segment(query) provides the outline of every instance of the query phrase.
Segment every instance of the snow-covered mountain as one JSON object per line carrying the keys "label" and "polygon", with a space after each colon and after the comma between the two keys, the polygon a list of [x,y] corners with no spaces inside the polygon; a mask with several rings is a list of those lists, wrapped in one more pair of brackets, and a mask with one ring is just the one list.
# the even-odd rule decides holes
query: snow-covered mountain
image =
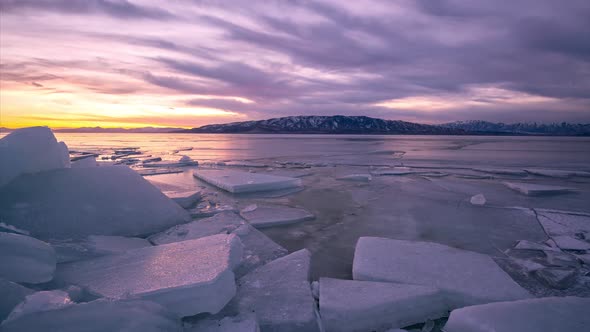
{"label": "snow-covered mountain", "polygon": [[184,131],[182,132],[203,133],[282,133],[335,134],[429,134],[433,135],[440,134],[446,134],[450,135],[461,134],[465,134],[465,130],[393,120],[386,120],[362,116],[345,116],[337,115],[335,116],[294,116],[255,121],[237,122],[225,124],[220,124],[208,125]]}
{"label": "snow-covered mountain", "polygon": [[463,130],[467,132],[479,134],[502,134],[525,135],[555,135],[578,136],[586,136],[590,135],[590,124],[555,123],[549,124],[525,123],[515,123],[511,124],[499,123],[495,123],[478,120],[470,121],[458,121],[439,125],[442,127]]}

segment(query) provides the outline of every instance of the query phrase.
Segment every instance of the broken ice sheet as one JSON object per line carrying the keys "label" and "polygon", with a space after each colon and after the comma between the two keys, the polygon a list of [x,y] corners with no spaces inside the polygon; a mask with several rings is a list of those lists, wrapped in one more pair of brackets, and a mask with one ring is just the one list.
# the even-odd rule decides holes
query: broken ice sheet
{"label": "broken ice sheet", "polygon": [[242,257],[242,244],[236,235],[216,235],[207,237],[168,244],[131,250],[121,254],[111,255],[76,262],[61,264],[56,274],[56,279],[62,282],[78,285],[99,296],[117,299],[133,297],[149,300],[159,303],[180,316],[188,316],[206,312],[217,313],[235,294],[235,283],[232,269],[239,265]]}
{"label": "broken ice sheet", "polygon": [[232,193],[240,193],[277,190],[297,187],[301,186],[301,180],[299,179],[279,176],[256,173],[252,173],[232,170],[194,170],[193,175],[197,178]]}
{"label": "broken ice sheet", "polygon": [[240,211],[240,215],[253,226],[257,228],[261,228],[291,224],[314,219],[316,217],[305,209],[274,205],[276,206],[264,205],[266,206],[259,206],[255,209],[251,210],[249,209]]}
{"label": "broken ice sheet", "polygon": [[548,185],[543,185],[527,183],[503,182],[507,187],[520,193],[525,195],[532,196],[556,195],[561,194],[572,193],[575,189],[567,187]]}

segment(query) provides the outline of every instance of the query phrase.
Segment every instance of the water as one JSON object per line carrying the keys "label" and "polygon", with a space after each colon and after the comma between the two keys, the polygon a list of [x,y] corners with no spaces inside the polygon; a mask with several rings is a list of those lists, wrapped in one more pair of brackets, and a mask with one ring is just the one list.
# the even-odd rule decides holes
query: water
{"label": "water", "polygon": [[[513,247],[517,240],[546,241],[547,237],[531,208],[547,208],[590,213],[590,177],[559,178],[530,175],[487,174],[472,169],[480,167],[502,167],[518,170],[533,168],[590,171],[590,138],[560,137],[406,136],[292,135],[150,134],[56,134],[71,150],[93,152],[108,159],[115,148],[136,147],[142,152],[139,158],[160,157],[174,162],[183,154],[201,162],[201,168],[218,162],[239,161],[252,161],[265,167],[237,167],[246,171],[301,177],[305,190],[287,195],[233,195],[216,189],[192,177],[190,168],[183,168],[181,173],[150,176],[145,178],[163,190],[201,189],[208,193],[207,198],[213,205],[228,205],[238,210],[252,204],[273,204],[305,208],[316,215],[316,219],[293,225],[265,229],[264,233],[290,251],[306,248],[312,252],[312,280],[323,276],[350,278],[355,244],[360,236],[377,236],[401,239],[432,241],[491,255],[521,284],[537,294],[555,294],[556,290],[548,290],[532,279],[510,271],[504,251]],[[565,186],[576,189],[576,193],[559,196],[528,197],[506,188],[502,181],[512,181]],[[374,172],[377,168],[403,165],[432,174],[413,174],[402,176],[378,176],[368,183],[341,181],[335,178],[349,174]],[[470,196],[482,193],[487,200],[486,206],[475,206],[469,203]],[[582,294],[580,288],[571,288],[558,294]],[[131,166],[141,171],[140,164]]]}

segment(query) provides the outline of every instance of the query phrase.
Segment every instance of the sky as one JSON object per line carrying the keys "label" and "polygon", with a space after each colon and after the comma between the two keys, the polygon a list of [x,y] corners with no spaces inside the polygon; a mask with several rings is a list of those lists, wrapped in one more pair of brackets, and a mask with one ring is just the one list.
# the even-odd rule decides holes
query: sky
{"label": "sky", "polygon": [[151,126],[195,127],[202,125],[297,115],[360,115],[425,123],[441,123],[460,120],[483,120],[499,122],[590,122],[590,0],[505,0],[483,1],[461,0],[323,0],[319,1],[273,0],[0,0],[0,126],[14,128],[35,125],[47,125],[54,128],[96,126],[129,128]]}

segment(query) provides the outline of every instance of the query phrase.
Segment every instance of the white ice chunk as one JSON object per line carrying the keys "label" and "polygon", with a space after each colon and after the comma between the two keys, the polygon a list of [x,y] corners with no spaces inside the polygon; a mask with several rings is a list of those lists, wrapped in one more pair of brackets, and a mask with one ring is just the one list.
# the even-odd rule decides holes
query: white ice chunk
{"label": "white ice chunk", "polygon": [[475,195],[470,198],[470,202],[473,206],[474,205],[482,206],[486,204],[486,199],[484,195],[482,194],[478,194],[476,195]]}
{"label": "white ice chunk", "polygon": [[531,174],[550,177],[565,178],[577,176],[584,177],[590,177],[590,172],[581,171],[565,170],[543,169],[530,169],[525,169],[525,171]]}
{"label": "white ice chunk", "polygon": [[552,238],[556,243],[558,247],[564,250],[590,250],[590,242],[583,241],[569,236],[554,236],[556,237],[552,237]]}
{"label": "white ice chunk", "polygon": [[9,315],[5,321],[16,319],[22,316],[44,311],[59,309],[72,304],[74,304],[66,292],[59,290],[54,290],[52,291],[40,291],[27,296],[24,301],[17,305]]}
{"label": "white ice chunk", "polygon": [[194,325],[188,328],[185,328],[184,332],[260,332],[258,324],[254,317],[241,318],[243,317],[226,317],[220,320],[208,319],[200,320]]}
{"label": "white ice chunk", "polygon": [[95,156],[92,155],[85,158],[79,159],[71,163],[71,167],[74,168],[80,168],[97,167],[98,165]]}
{"label": "white ice chunk", "polygon": [[189,221],[190,217],[187,212],[168,198],[159,190],[132,170],[125,166],[107,166],[103,167],[54,170],[30,175],[23,175],[0,189],[0,219],[17,227],[29,230],[33,236],[45,239],[50,238],[81,238],[91,235],[111,235],[134,236],[149,234],[165,229],[173,225]]}
{"label": "white ice chunk", "polygon": [[505,185],[511,189],[528,196],[534,196],[553,195],[569,193],[574,191],[575,189],[567,187],[548,185],[543,185],[527,183],[504,182]]}
{"label": "white ice chunk", "polygon": [[458,249],[435,243],[386,239],[373,237],[361,237],[357,243],[353,263],[353,279],[358,280],[395,282],[438,287],[448,296],[452,308],[497,301],[513,300],[527,298],[531,295],[510,278],[489,256],[473,252]]}
{"label": "white ice chunk", "polygon": [[238,290],[236,296],[228,306],[228,310],[235,310],[239,313],[246,314],[255,314],[262,331],[301,332],[315,332],[319,330],[314,310],[315,304],[311,293],[309,281],[310,265],[310,253],[305,248],[289,255],[282,257],[256,269],[238,280]]}
{"label": "white ice chunk", "polygon": [[182,207],[186,209],[192,208],[195,205],[202,199],[202,193],[199,191],[185,191],[183,192],[164,192],[165,195],[170,198]]}
{"label": "white ice chunk", "polygon": [[543,298],[523,300],[511,302],[501,302],[467,307],[452,311],[444,331],[449,332],[536,332],[575,331],[586,331],[590,325],[590,317],[589,313],[590,303],[590,298],[568,297],[548,297]]}
{"label": "white ice chunk", "polygon": [[105,256],[88,260],[62,264],[57,271],[57,279],[69,283],[85,287],[88,291],[101,296],[120,299],[131,296],[153,301],[161,304],[181,316],[193,315],[206,312],[215,314],[235,295],[235,283],[232,269],[240,263],[242,255],[242,246],[239,239],[233,235],[216,235],[198,239],[151,247],[132,250],[122,254]]}
{"label": "white ice chunk", "polygon": [[0,277],[14,282],[41,283],[50,281],[53,277],[56,266],[56,258],[54,249],[48,244],[31,237],[23,235],[11,233],[0,233]]}
{"label": "white ice chunk", "polygon": [[365,182],[369,182],[372,180],[372,176],[369,174],[352,174],[348,175],[337,178],[338,180],[353,181]]}
{"label": "white ice chunk", "polygon": [[70,167],[69,155],[67,147],[63,142],[58,142],[49,128],[45,127],[32,127],[16,130],[1,139],[0,140],[0,187],[9,182],[21,174],[30,173],[34,173],[48,170],[65,168]]}
{"label": "white ice chunk", "polygon": [[16,306],[24,300],[26,296],[32,294],[34,291],[18,284],[4,279],[0,278],[0,323],[4,320]]}
{"label": "white ice chunk", "polygon": [[586,234],[589,239],[590,237],[590,216],[584,215],[578,215],[558,213],[538,212],[536,216],[547,234],[552,237],[560,236],[564,235],[571,236],[581,233]]}
{"label": "white ice chunk", "polygon": [[139,332],[182,331],[180,319],[169,312],[161,305],[146,301],[120,301],[99,300],[91,302],[67,306],[61,309],[34,313],[4,323],[1,327],[2,332],[43,331],[78,332],[80,331],[89,332],[120,331],[131,332]]}
{"label": "white ice chunk", "polygon": [[320,278],[320,312],[324,328],[329,332],[348,332],[383,331],[389,328],[398,328],[423,322],[429,319],[436,319],[448,314],[449,309],[442,292],[433,287],[391,283],[332,279],[328,278]]}
{"label": "white ice chunk", "polygon": [[286,225],[300,222],[315,219],[314,215],[304,209],[281,206],[258,206],[255,210],[249,211],[241,210],[240,215],[252,225],[257,228],[262,228],[282,225]]}
{"label": "white ice chunk", "polygon": [[232,170],[195,170],[193,173],[194,176],[206,182],[232,193],[239,193],[254,192],[276,190],[293,188],[301,186],[301,179],[279,176],[255,173],[244,172]]}

